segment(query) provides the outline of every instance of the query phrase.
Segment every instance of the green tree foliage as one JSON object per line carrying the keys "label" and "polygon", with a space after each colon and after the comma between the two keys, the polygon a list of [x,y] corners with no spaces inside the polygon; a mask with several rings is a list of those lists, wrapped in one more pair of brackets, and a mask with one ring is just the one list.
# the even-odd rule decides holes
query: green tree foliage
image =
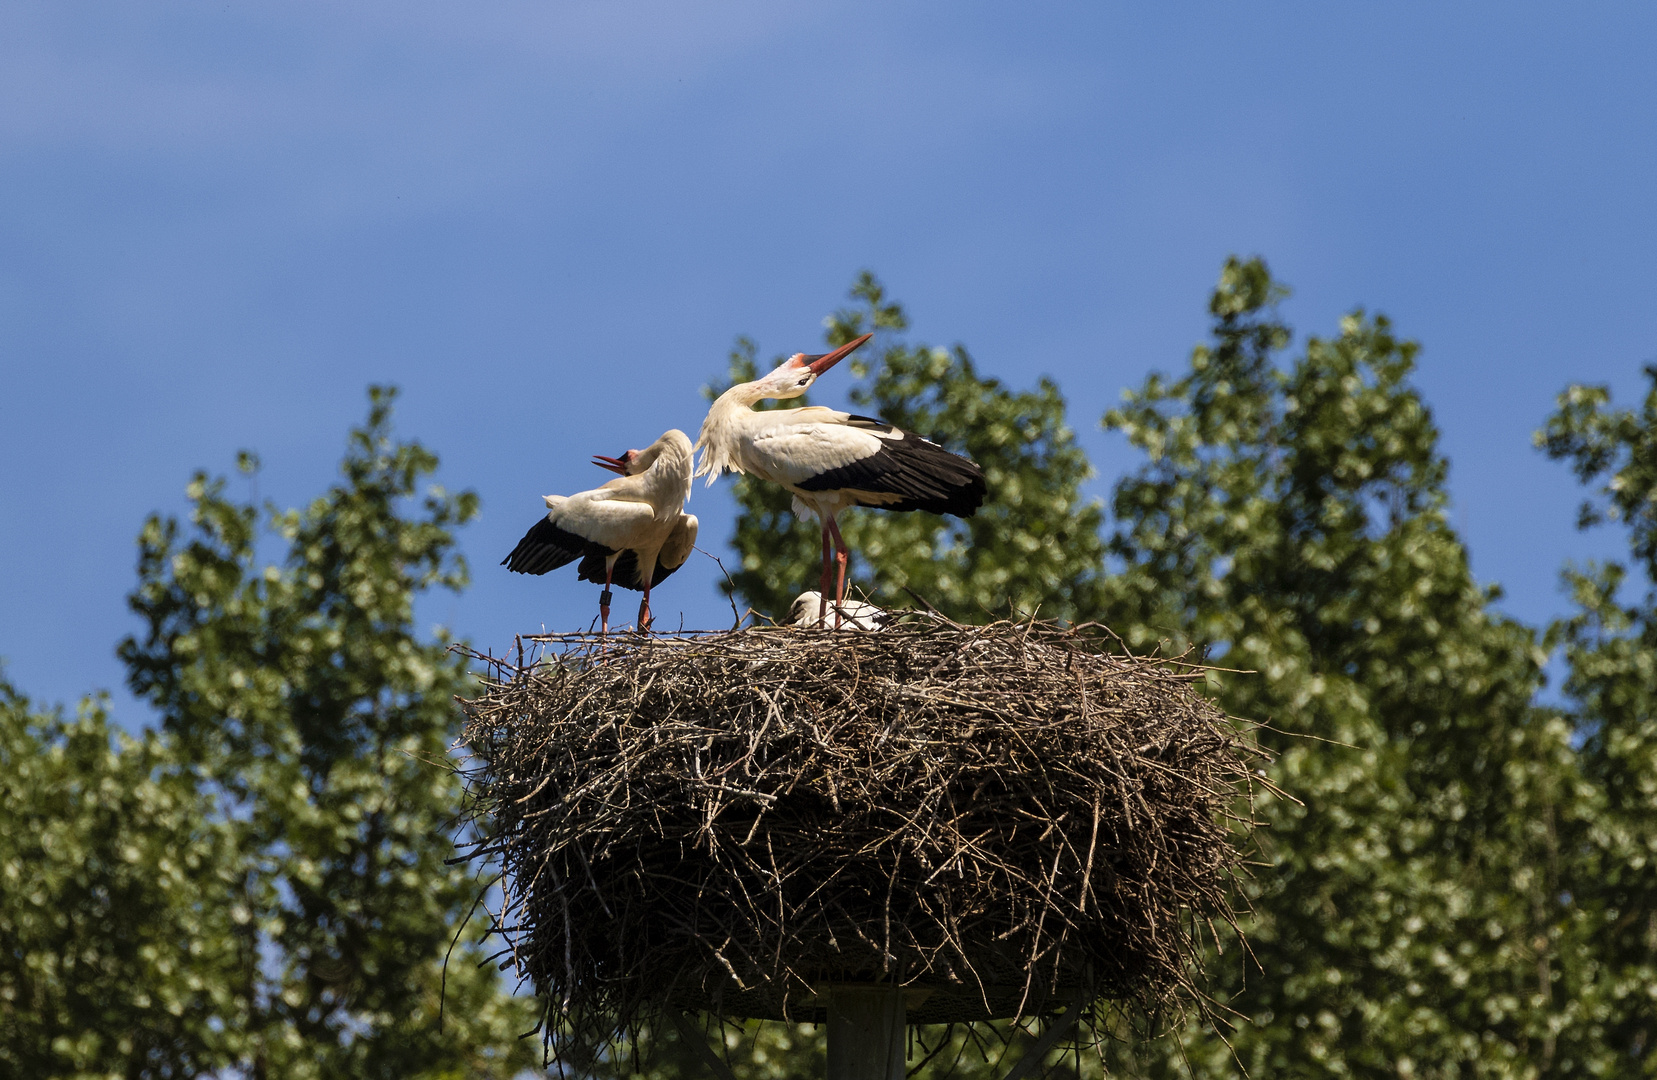
{"label": "green tree foliage", "polygon": [[158,734],[113,740],[101,703],[87,702],[76,720],[32,710],[27,700],[0,679],[0,1075],[19,1077],[195,1076],[233,1059],[244,1007],[232,988],[257,957],[244,930],[250,914],[226,902],[235,886],[229,829]]}
{"label": "green tree foliage", "polygon": [[1548,456],[1568,462],[1581,482],[1597,487],[1578,515],[1581,528],[1619,522],[1627,531],[1634,568],[1615,560],[1569,568],[1564,575],[1579,607],[1576,615],[1551,627],[1551,640],[1564,646],[1569,672],[1564,690],[1575,706],[1574,720],[1582,738],[1581,759],[1599,803],[1594,820],[1577,841],[1584,861],[1570,888],[1590,916],[1597,969],[1582,1006],[1612,1059],[1603,1075],[1657,1076],[1657,849],[1657,611],[1657,366],[1644,368],[1650,386],[1639,412],[1611,408],[1609,391],[1603,386],[1572,386],[1559,398],[1559,408],[1536,438]]}
{"label": "green tree foliage", "polygon": [[[1231,951],[1211,958],[1214,989],[1241,1017],[1230,1046],[1195,1024],[1174,1039],[1115,1046],[1109,1059],[1127,1075],[1419,1076],[1612,1074],[1625,1059],[1603,1045],[1592,1008],[1596,970],[1590,920],[1576,899],[1579,842],[1598,811],[1564,715],[1534,706],[1545,655],[1535,633],[1491,609],[1498,593],[1473,582],[1465,549],[1445,518],[1447,467],[1431,415],[1410,381],[1417,347],[1395,336],[1386,318],[1352,313],[1332,340],[1313,338],[1291,359],[1291,333],[1275,312],[1284,291],[1260,261],[1229,261],[1212,299],[1213,335],[1178,378],[1152,376],[1104,421],[1147,455],[1147,464],[1115,485],[1109,553],[1117,572],[1101,580],[1094,548],[1060,548],[1051,567],[1029,581],[1024,606],[1076,618],[1104,618],[1138,649],[1199,647],[1248,674],[1215,672],[1207,687],[1230,712],[1271,724],[1261,738],[1277,755],[1273,779],[1296,798],[1265,798],[1266,861],[1246,890],[1253,910],[1244,921],[1257,965]],[[918,432],[937,422],[986,466],[996,450],[973,447],[973,383],[950,380],[947,355],[909,348],[869,365],[857,401]],[[816,537],[802,532],[782,546],[787,497],[753,487],[741,492],[743,571],[787,565],[785,580],[810,580]],[[830,344],[902,324],[869,281],[854,294],[864,305],[831,320]],[[917,580],[934,556],[925,543],[887,544],[860,534],[854,542],[886,573]],[[745,596],[786,602],[787,588],[751,577],[737,581]],[[972,607],[972,579],[958,574],[954,611]],[[1011,510],[1004,531],[1031,513],[1035,500]],[[872,513],[859,528],[901,531]],[[1628,935],[1649,925],[1619,909]],[[1044,416],[1063,419],[1056,387]],[[1629,966],[1630,988],[1647,970]]]}
{"label": "green tree foliage", "polygon": [[[475,515],[476,497],[430,488],[414,502],[437,459],[417,443],[396,442],[389,431],[392,391],[375,388],[367,425],[352,432],[341,481],[302,511],[270,511],[270,525],[287,549],[280,565],[260,566],[255,555],[259,510],[226,497],[224,480],[198,474],[190,485],[190,527],[152,516],[140,536],[139,586],[130,599],[146,630],[120,645],[133,690],[156,706],[203,792],[221,798],[236,870],[227,906],[236,916],[245,959],[228,987],[236,1006],[221,1018],[244,1038],[234,1063],[254,1077],[507,1076],[536,1059],[529,1044],[514,1037],[530,1026],[529,1011],[499,991],[491,970],[479,970],[478,920],[467,918],[479,885],[445,861],[453,851],[448,829],[461,797],[457,778],[444,765],[458,723],[451,697],[466,686],[463,662],[413,631],[413,598],[431,587],[462,588],[467,568],[453,551],[451,529]],[[439,1025],[445,954],[457,932],[463,938],[448,968],[445,1022]]]}
{"label": "green tree foliage", "polygon": [[[859,509],[844,515],[841,528],[854,556],[848,574],[876,598],[910,605],[901,589],[911,588],[954,619],[977,622],[1015,610],[1068,619],[1096,607],[1102,568],[1102,508],[1082,497],[1080,486],[1093,472],[1065,419],[1065,406],[1056,384],[1044,377],[1033,391],[1013,391],[981,373],[963,345],[947,350],[903,340],[908,318],[871,273],[861,273],[851,289],[853,304],[828,319],[827,344],[835,348],[868,331],[877,338],[847,362],[858,381],[849,393],[857,407],[971,457],[985,470],[988,493],[983,509],[965,521],[921,512],[896,513]],[[794,520],[790,495],[779,486],[738,476],[734,488],[740,510],[734,544],[742,562],[733,576],[735,590],[753,609],[781,618],[799,591],[817,586],[821,555],[818,525]],[[730,385],[757,377],[753,342],[741,338],[731,358]],[[767,405],[800,406],[806,399]]]}
{"label": "green tree foliage", "polygon": [[[710,1051],[725,1063],[737,1080],[791,1080],[822,1075],[825,1067],[825,1030],[815,1025],[752,1020],[741,1023],[709,1024],[701,1036]],[[676,1027],[670,1024],[665,1030],[645,1029],[637,1040],[624,1045],[592,1067],[591,1074],[596,1080],[701,1080],[712,1075],[702,1053],[688,1045]],[[706,1017],[697,1017],[696,1023],[706,1023]]]}
{"label": "green tree foliage", "polygon": [[[1613,409],[1603,387],[1570,387],[1538,442],[1594,489],[1580,524],[1621,523],[1633,557],[1568,570],[1578,609],[1545,639],[1494,611],[1446,517],[1446,466],[1432,417],[1411,382],[1415,351],[1383,318],[1355,313],[1296,353],[1274,305],[1285,294],[1260,261],[1230,261],[1210,304],[1214,332],[1177,377],[1153,375],[1104,420],[1146,455],[1114,488],[1112,532],[1079,491],[1089,472],[1052,382],[1021,393],[979,373],[967,352],[905,343],[906,316],[865,273],[827,329],[830,346],[872,329],[877,345],[851,361],[856,405],[970,455],[986,469],[990,500],[971,521],[860,510],[844,520],[858,578],[883,602],[906,584],[958,619],[1018,610],[1109,622],[1138,650],[1200,648],[1224,666],[1205,687],[1231,713],[1265,722],[1274,782],[1295,799],[1263,798],[1264,861],[1245,888],[1252,962],[1230,949],[1208,958],[1214,992],[1240,1015],[1230,1045],[1195,1023],[1170,1039],[1112,1044],[1105,1060],[1121,1076],[1488,1077],[1657,1076],[1657,557],[1657,366],[1639,411]],[[335,486],[303,510],[268,511],[228,497],[226,480],[195,476],[188,523],[154,517],[144,526],[134,607],[145,629],[121,645],[132,687],[160,711],[161,731],[113,739],[99,702],[72,719],[36,709],[0,680],[0,1076],[507,1077],[539,1064],[530,1008],[503,993],[484,960],[474,880],[445,864],[460,790],[446,764],[464,666],[412,629],[415,597],[466,583],[451,532],[475,513],[475,497],[423,487],[437,459],[390,434],[391,392],[376,390]],[[794,521],[783,490],[739,477],[736,593],[774,615],[817,578],[817,530]],[[816,1074],[822,1033],[754,1024],[722,1033],[734,1072],[745,1080]],[[674,1032],[597,1065],[596,1076],[690,1077],[705,1069]],[[975,1049],[959,1036],[916,1075],[995,1076],[999,1045]],[[1564,647],[1568,710],[1536,705],[1545,647]],[[732,357],[732,380],[755,375],[755,347],[743,339]],[[1098,1074],[1086,1055],[1053,1068]],[[275,566],[259,561],[259,542],[281,550]]]}
{"label": "green tree foliage", "polygon": [[[1008,1020],[971,1027],[960,1025],[928,1025],[912,1028],[909,1046],[911,1075],[919,1080],[996,1080],[1033,1048],[1041,1032],[1039,1021],[1016,1025]],[[823,1075],[826,1064],[826,1029],[822,1025],[748,1021],[710,1029],[705,1036],[708,1045],[738,1080],[792,1080]],[[700,1080],[711,1075],[702,1055],[686,1045],[676,1029],[663,1032],[645,1031],[637,1043],[601,1062],[591,1073],[594,1077],[636,1080]],[[1049,1076],[1102,1077],[1100,1057],[1087,1048],[1078,1056],[1075,1046],[1062,1043],[1045,1056]]]}
{"label": "green tree foliage", "polygon": [[[1122,562],[1103,615],[1135,644],[1204,645],[1250,675],[1212,674],[1208,688],[1228,711],[1273,725],[1261,738],[1278,756],[1273,779],[1300,802],[1268,798],[1259,809],[1269,824],[1268,861],[1248,888],[1254,913],[1245,924],[1259,971],[1232,955],[1214,961],[1215,987],[1245,1019],[1233,1036],[1238,1060],[1256,1077],[1578,1075],[1596,1054],[1590,1040],[1576,1039],[1576,915],[1561,880],[1559,834],[1581,811],[1568,723],[1531,705],[1543,657],[1533,632],[1489,609],[1496,593],[1474,584],[1463,545],[1446,522],[1445,463],[1430,414],[1409,380],[1417,347],[1396,337],[1385,317],[1347,316],[1334,340],[1312,339],[1293,361],[1282,356],[1291,336],[1273,308],[1284,292],[1260,261],[1230,261],[1212,298],[1213,342],[1194,350],[1188,371],[1174,382],[1154,375],[1104,420],[1147,454],[1147,464],[1115,487],[1112,553]],[[1120,1057],[1135,1073],[1237,1075],[1229,1048],[1193,1029],[1180,1052],[1153,1045]]]}

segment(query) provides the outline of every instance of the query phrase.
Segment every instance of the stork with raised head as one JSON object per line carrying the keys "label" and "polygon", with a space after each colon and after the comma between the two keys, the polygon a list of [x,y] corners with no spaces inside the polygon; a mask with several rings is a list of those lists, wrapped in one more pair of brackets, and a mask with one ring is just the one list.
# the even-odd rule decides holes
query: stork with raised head
{"label": "stork with raised head", "polygon": [[826,617],[831,597],[836,605],[844,601],[848,553],[836,521],[838,514],[854,505],[898,511],[919,510],[970,517],[985,500],[986,486],[982,470],[969,459],[880,420],[817,406],[757,412],[750,407],[762,399],[789,399],[802,396],[819,376],[874,336],[867,333],[829,353],[818,355],[795,354],[763,378],[731,387],[714,402],[702,426],[697,446],[702,451],[696,474],[708,476],[708,485],[723,472],[747,473],[781,485],[794,494],[793,509],[801,519],[814,514],[823,530],[819,617]]}
{"label": "stork with raised head", "polygon": [[599,488],[570,496],[544,495],[548,511],[525,535],[501,563],[514,572],[540,575],[579,559],[578,579],[604,584],[600,597],[601,634],[607,633],[612,584],[643,592],[637,628],[644,631],[650,623],[650,589],[683,565],[696,541],[698,518],[681,510],[691,491],[693,449],[687,434],[672,428],[644,450],[629,450],[617,459],[595,454],[593,463],[621,475]]}

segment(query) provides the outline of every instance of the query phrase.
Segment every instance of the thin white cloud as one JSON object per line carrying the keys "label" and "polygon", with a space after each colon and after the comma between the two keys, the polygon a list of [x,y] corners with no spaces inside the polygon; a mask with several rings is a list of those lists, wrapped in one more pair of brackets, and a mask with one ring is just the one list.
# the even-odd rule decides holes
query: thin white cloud
{"label": "thin white cloud", "polygon": [[388,123],[408,130],[409,118],[464,118],[469,103],[492,101],[514,85],[523,93],[603,93],[699,76],[707,69],[815,18],[807,4],[756,2],[707,6],[651,1],[469,5],[429,2],[335,4],[302,0],[252,6],[197,3],[69,5],[25,0],[0,6],[0,143],[91,144],[117,149],[208,149],[282,134],[369,131]]}

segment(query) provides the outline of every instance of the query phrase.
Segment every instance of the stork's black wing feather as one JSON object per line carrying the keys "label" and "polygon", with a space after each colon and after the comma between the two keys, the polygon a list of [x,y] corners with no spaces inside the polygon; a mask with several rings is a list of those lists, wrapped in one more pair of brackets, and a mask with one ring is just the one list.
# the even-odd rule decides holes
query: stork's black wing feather
{"label": "stork's black wing feather", "polygon": [[984,501],[987,489],[981,468],[971,460],[875,418],[851,416],[851,424],[880,435],[880,448],[873,454],[797,483],[798,488],[808,491],[851,490],[898,497],[896,501],[868,502],[862,504],[889,510],[922,510],[934,513],[947,513],[962,517],[971,516]]}
{"label": "stork's black wing feather", "polygon": [[578,558],[596,556],[601,561],[613,552],[604,546],[555,525],[544,516],[524,536],[502,562],[510,571],[536,575],[541,575],[565,565]]}
{"label": "stork's black wing feather", "polygon": [[[640,572],[637,554],[633,549],[624,549],[617,561],[612,572],[612,582],[614,586],[636,591],[643,591],[644,585]],[[585,557],[578,569],[578,579],[600,584],[604,583],[606,554]],[[677,570],[679,566],[665,567],[658,558],[651,584],[652,590]]]}

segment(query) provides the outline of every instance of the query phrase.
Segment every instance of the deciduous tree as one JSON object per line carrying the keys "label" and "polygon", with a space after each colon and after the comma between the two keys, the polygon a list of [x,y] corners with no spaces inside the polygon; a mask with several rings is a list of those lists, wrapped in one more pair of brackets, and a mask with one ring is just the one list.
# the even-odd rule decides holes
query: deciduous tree
{"label": "deciduous tree", "polygon": [[75,719],[35,708],[8,683],[0,679],[0,1074],[15,1077],[195,1076],[211,1072],[237,1059],[244,1005],[233,990],[243,972],[259,962],[248,928],[252,913],[236,904],[237,878],[230,827],[162,735],[112,736],[102,701],[88,700]]}
{"label": "deciduous tree", "polygon": [[269,511],[268,522],[286,551],[278,565],[258,563],[259,509],[227,497],[224,480],[198,474],[190,485],[190,525],[152,516],[140,536],[139,584],[130,601],[145,630],[120,646],[133,690],[153,704],[203,792],[219,800],[236,862],[236,908],[258,962],[245,964],[227,990],[236,1000],[233,1024],[245,1038],[236,1066],[253,1077],[508,1076],[539,1059],[532,1044],[515,1037],[530,1026],[530,1011],[502,991],[481,959],[480,920],[469,913],[481,885],[445,861],[454,854],[449,831],[461,794],[446,755],[458,728],[453,696],[467,687],[464,661],[414,631],[414,599],[427,588],[463,588],[468,571],[453,549],[452,529],[475,515],[476,496],[423,486],[438,460],[418,443],[396,441],[389,426],[394,391],[374,388],[367,423],[352,432],[340,481],[303,510]]}
{"label": "deciduous tree", "polygon": [[1594,978],[1584,986],[1581,1008],[1590,1029],[1606,1049],[1602,1075],[1657,1076],[1657,785],[1657,511],[1657,364],[1643,369],[1649,385],[1639,410],[1613,408],[1607,387],[1575,385],[1560,396],[1558,409],[1536,439],[1549,456],[1567,462],[1581,481],[1594,489],[1578,515],[1581,528],[1618,524],[1626,531],[1632,558],[1569,567],[1564,575],[1579,610],[1550,629],[1551,641],[1563,646],[1569,673],[1564,687],[1581,742],[1580,757],[1601,811],[1571,845],[1579,863],[1569,887],[1591,926]]}
{"label": "deciduous tree", "polygon": [[[1140,648],[1199,646],[1235,673],[1213,672],[1207,686],[1229,712],[1268,724],[1259,737],[1278,755],[1272,777],[1294,800],[1265,799],[1266,860],[1247,887],[1253,912],[1243,921],[1258,968],[1233,953],[1213,962],[1214,985],[1243,1018],[1233,1037],[1237,1059],[1253,1076],[1579,1075],[1596,1053],[1574,1021],[1583,968],[1561,861],[1560,833],[1584,811],[1568,723],[1534,704],[1543,656],[1534,632],[1492,609],[1497,592],[1474,583],[1463,544],[1447,522],[1447,469],[1431,414],[1410,380],[1417,350],[1382,317],[1351,313],[1333,339],[1312,338],[1295,358],[1274,304],[1284,293],[1261,261],[1230,261],[1212,298],[1213,336],[1177,379],[1153,375],[1104,421],[1145,452],[1148,462],[1115,486],[1112,552],[1120,562],[1103,615]],[[1240,1075],[1225,1044],[1193,1027],[1179,1052],[1153,1045],[1122,1055],[1124,1065],[1156,1074]]]}

